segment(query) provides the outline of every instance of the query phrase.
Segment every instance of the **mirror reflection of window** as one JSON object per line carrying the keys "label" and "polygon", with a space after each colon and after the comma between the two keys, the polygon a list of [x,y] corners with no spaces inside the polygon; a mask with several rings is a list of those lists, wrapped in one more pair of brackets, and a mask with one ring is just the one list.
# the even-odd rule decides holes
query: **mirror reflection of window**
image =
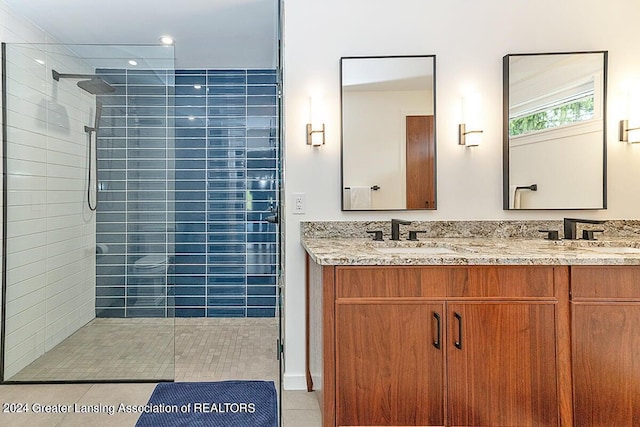
{"label": "mirror reflection of window", "polygon": [[409,57],[350,57],[341,59],[342,114],[342,210],[376,210],[435,209],[435,121],[434,82],[435,56],[413,56]]}
{"label": "mirror reflection of window", "polygon": [[509,55],[505,56],[505,93],[508,99],[505,114],[506,121],[504,149],[508,160],[505,166],[504,209],[601,209],[606,207],[605,154],[605,97],[606,52],[581,52],[576,53],[526,54]]}
{"label": "mirror reflection of window", "polygon": [[592,77],[586,84],[578,84],[570,89],[570,94],[564,94],[554,97],[549,104],[537,106],[534,110],[523,112],[509,117],[509,134],[511,137],[515,136],[563,126],[594,119],[594,81]]}
{"label": "mirror reflection of window", "polygon": [[601,118],[599,111],[594,107],[602,103],[602,85],[598,84],[602,78],[602,59],[600,55],[566,55],[541,56],[512,58],[510,62],[510,76],[509,135],[514,136]]}

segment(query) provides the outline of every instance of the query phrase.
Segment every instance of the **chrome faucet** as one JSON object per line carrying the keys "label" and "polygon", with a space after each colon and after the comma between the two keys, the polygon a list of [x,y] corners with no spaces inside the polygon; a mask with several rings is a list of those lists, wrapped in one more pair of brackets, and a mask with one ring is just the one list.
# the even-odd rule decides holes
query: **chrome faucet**
{"label": "chrome faucet", "polygon": [[564,235],[564,239],[569,239],[573,240],[577,239],[577,223],[590,224],[604,224],[606,221],[598,220],[583,219],[571,218],[564,218],[563,225]]}
{"label": "chrome faucet", "polygon": [[409,221],[397,219],[392,219],[391,222],[391,240],[400,240],[400,225],[409,225],[412,223]]}

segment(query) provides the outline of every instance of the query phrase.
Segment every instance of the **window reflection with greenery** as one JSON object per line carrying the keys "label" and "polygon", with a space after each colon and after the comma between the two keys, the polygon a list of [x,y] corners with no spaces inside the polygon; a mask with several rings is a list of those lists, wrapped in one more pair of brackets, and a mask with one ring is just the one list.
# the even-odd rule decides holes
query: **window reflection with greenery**
{"label": "window reflection with greenery", "polygon": [[582,96],[578,99],[564,100],[555,104],[533,112],[528,112],[518,117],[511,118],[509,122],[509,136],[515,136],[536,131],[553,128],[583,121],[594,119],[594,95],[592,91],[591,93]]}

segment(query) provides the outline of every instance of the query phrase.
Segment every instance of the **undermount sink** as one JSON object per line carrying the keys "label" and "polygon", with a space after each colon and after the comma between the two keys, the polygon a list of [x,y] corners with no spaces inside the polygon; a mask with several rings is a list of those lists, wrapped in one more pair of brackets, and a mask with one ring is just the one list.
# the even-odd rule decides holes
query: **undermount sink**
{"label": "undermount sink", "polygon": [[554,245],[562,247],[583,250],[604,254],[640,254],[640,245],[636,242],[629,242],[613,240],[561,240],[552,242]]}
{"label": "undermount sink", "polygon": [[622,247],[602,246],[592,246],[590,247],[584,247],[584,249],[591,251],[600,253],[623,254],[640,254],[640,248],[623,246]]}
{"label": "undermount sink", "polygon": [[374,250],[380,253],[394,255],[443,255],[454,254],[462,252],[473,252],[469,249],[448,243],[432,241],[387,241],[372,245]]}
{"label": "undermount sink", "polygon": [[376,247],[375,250],[382,253],[387,254],[418,254],[433,255],[454,254],[458,251],[449,248],[443,247],[430,247]]}

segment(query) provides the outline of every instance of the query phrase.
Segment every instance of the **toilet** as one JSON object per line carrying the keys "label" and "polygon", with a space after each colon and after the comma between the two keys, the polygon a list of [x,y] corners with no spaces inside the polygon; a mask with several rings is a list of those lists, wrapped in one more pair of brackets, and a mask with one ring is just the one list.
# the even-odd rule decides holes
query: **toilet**
{"label": "toilet", "polygon": [[[166,279],[168,260],[166,254],[155,254],[144,256],[135,261],[133,268],[133,274],[140,276],[150,276],[151,279],[147,285],[138,289],[138,296],[143,297],[157,297],[156,303],[160,304],[164,304]],[[144,293],[140,292],[144,289]]]}
{"label": "toilet", "polygon": [[134,273],[142,275],[160,275],[164,276],[167,268],[167,256],[163,254],[156,254],[152,255],[147,255],[142,257],[135,261],[134,266]]}

